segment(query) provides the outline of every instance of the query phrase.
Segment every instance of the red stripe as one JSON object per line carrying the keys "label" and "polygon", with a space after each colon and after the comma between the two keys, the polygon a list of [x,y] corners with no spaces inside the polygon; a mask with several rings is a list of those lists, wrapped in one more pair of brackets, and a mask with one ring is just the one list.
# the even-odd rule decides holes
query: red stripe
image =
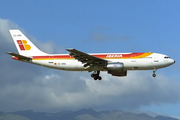
{"label": "red stripe", "polygon": [[50,58],[73,58],[69,56],[71,55],[57,55],[55,56],[33,56],[33,58],[37,59]]}
{"label": "red stripe", "polygon": [[21,50],[25,50],[24,46],[23,45],[19,45],[20,49]]}
{"label": "red stripe", "polygon": [[[118,58],[128,57],[135,57],[136,55],[136,57],[141,55],[145,53],[135,53],[123,54],[118,53],[116,54],[107,54],[97,55],[95,54],[91,56],[93,56],[101,58],[112,58],[110,57],[106,57],[109,55],[115,55],[120,57]],[[55,55],[53,56],[33,56],[34,59],[39,59],[48,58],[46,59],[50,58],[54,58],[57,59],[57,58],[61,59],[74,58],[69,55]],[[122,57],[121,56],[122,54]]]}

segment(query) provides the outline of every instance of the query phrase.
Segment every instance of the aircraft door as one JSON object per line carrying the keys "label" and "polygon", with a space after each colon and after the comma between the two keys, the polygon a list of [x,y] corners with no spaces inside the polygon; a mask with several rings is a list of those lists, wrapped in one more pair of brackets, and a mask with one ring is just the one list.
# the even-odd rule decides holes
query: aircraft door
{"label": "aircraft door", "polygon": [[136,55],[132,55],[131,58],[131,63],[132,69],[138,69],[138,65],[139,63],[137,57],[136,59]]}
{"label": "aircraft door", "polygon": [[154,58],[154,62],[156,62],[154,63],[159,62],[158,55],[155,55]]}

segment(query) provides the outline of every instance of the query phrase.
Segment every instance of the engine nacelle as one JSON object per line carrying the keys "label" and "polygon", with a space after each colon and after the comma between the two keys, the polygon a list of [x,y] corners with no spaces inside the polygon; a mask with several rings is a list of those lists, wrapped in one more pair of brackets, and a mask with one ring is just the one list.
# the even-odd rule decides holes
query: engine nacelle
{"label": "engine nacelle", "polygon": [[111,62],[113,63],[108,63],[107,68],[108,71],[123,71],[124,66],[123,63],[115,62]]}
{"label": "engine nacelle", "polygon": [[127,76],[127,71],[121,71],[123,72],[115,71],[109,71],[107,72],[113,76],[119,76],[120,77]]}
{"label": "engine nacelle", "polygon": [[113,75],[114,76],[127,76],[127,71],[122,70],[124,69],[124,64],[119,62],[114,62],[112,63],[108,63],[107,67],[108,73]]}

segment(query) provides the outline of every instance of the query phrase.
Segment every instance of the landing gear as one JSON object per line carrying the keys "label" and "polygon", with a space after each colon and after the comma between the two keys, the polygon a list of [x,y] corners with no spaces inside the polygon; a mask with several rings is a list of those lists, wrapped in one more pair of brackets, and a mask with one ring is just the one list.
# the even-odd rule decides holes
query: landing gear
{"label": "landing gear", "polygon": [[91,77],[95,79],[93,80],[97,80],[97,79],[101,80],[102,78],[100,75],[99,77],[100,71],[96,71],[98,72],[96,73],[91,74]]}
{"label": "landing gear", "polygon": [[155,75],[156,69],[154,69],[153,72],[152,76],[155,77],[156,77],[156,73]]}
{"label": "landing gear", "polygon": [[153,77],[156,77],[156,74],[152,74]]}

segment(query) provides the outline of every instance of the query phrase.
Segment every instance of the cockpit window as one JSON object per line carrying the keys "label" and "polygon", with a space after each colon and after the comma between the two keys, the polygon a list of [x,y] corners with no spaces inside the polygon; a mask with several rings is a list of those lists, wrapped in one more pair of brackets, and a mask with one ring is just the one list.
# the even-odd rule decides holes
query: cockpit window
{"label": "cockpit window", "polygon": [[163,58],[168,59],[171,57],[166,56]]}

